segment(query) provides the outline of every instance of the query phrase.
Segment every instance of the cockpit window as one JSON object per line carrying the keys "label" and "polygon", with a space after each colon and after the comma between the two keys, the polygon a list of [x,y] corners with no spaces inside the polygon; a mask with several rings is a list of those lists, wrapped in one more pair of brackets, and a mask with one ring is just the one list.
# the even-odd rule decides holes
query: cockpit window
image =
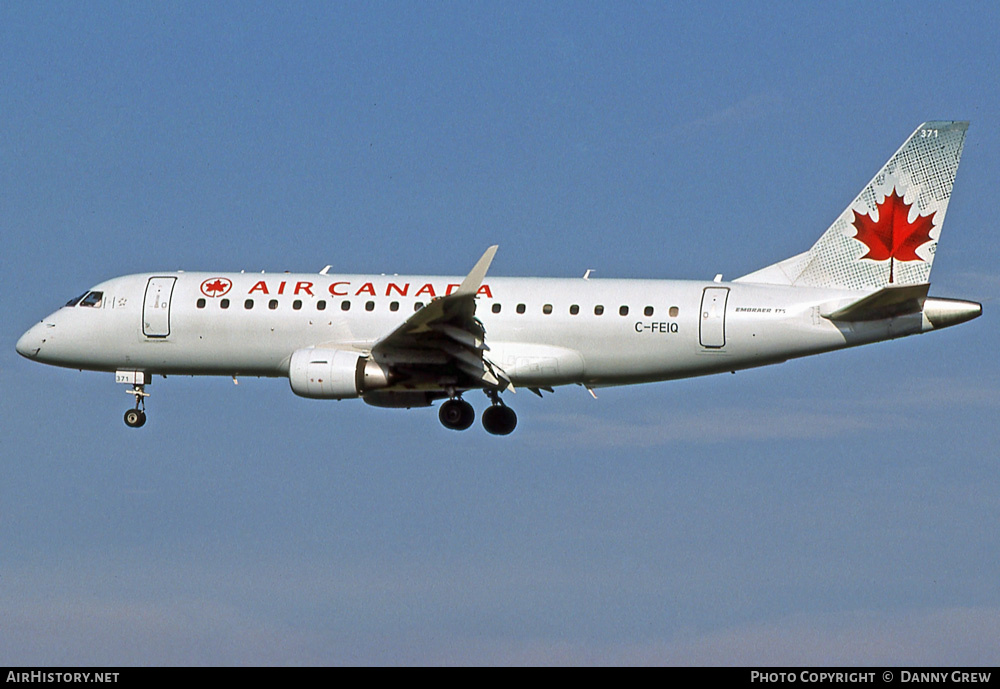
{"label": "cockpit window", "polygon": [[101,306],[103,297],[103,292],[97,291],[91,291],[80,302],[80,306],[93,307],[98,308]]}
{"label": "cockpit window", "polygon": [[77,305],[87,294],[86,292],[72,299],[65,304],[66,307],[72,307]]}

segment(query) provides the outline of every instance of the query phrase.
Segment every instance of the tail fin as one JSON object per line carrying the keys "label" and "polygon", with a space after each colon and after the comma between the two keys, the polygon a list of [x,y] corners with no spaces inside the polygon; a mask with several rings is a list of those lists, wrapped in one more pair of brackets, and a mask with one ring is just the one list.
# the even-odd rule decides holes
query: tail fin
{"label": "tail fin", "polygon": [[927,283],[961,155],[968,122],[932,121],[920,125],[853,202],[808,251],[739,278],[736,282],[746,282],[865,290],[882,288],[888,285],[907,285]]}

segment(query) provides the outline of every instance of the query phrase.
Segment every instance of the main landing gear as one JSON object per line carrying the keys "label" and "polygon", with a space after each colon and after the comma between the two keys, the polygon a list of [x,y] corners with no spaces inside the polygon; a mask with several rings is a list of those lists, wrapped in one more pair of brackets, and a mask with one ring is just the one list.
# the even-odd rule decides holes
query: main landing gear
{"label": "main landing gear", "polygon": [[134,384],[132,390],[126,390],[127,393],[135,396],[135,408],[125,412],[124,417],[124,421],[126,425],[133,428],[137,428],[143,426],[146,421],[146,414],[144,410],[144,399],[150,395],[144,391],[144,385],[138,384]]}
{"label": "main landing gear", "polygon": [[508,435],[515,429],[517,422],[517,418],[515,412],[501,402],[487,408],[483,413],[482,420],[483,425],[486,431],[494,435]]}
{"label": "main landing gear", "polygon": [[[517,418],[515,412],[504,404],[496,391],[486,391],[492,402],[491,406],[484,410],[482,417],[482,423],[486,431],[494,435],[508,435],[516,428]],[[472,405],[458,397],[453,397],[441,405],[439,412],[439,419],[445,427],[454,430],[466,430],[471,426],[475,418],[475,412]]]}
{"label": "main landing gear", "polygon": [[494,390],[487,390],[486,394],[491,398],[491,406],[483,411],[482,422],[486,431],[494,435],[508,435],[515,429],[517,422],[516,413],[502,402],[498,392]]}
{"label": "main landing gear", "polygon": [[439,419],[445,427],[454,430],[465,430],[471,426],[475,418],[475,412],[471,404],[459,398],[453,398],[443,403],[439,411]]}

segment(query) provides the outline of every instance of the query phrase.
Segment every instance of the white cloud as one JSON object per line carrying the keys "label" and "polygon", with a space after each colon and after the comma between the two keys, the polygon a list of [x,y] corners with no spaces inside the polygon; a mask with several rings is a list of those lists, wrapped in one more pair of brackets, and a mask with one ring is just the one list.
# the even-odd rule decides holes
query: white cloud
{"label": "white cloud", "polygon": [[715,111],[689,122],[686,128],[697,130],[710,128],[725,125],[736,122],[743,123],[749,120],[759,119],[773,112],[781,100],[772,93],[764,92],[750,94],[733,104]]}
{"label": "white cloud", "polygon": [[609,665],[858,666],[921,666],[994,665],[1000,662],[1000,652],[994,640],[1000,636],[1000,608],[947,608],[899,613],[868,611],[794,616],[772,622],[725,629],[705,634],[678,633],[673,638],[610,644],[546,639],[523,640],[505,639],[452,641],[447,649],[426,648],[419,662],[447,664],[481,663],[503,665]]}
{"label": "white cloud", "polygon": [[734,406],[681,411],[665,410],[659,414],[648,412],[633,420],[612,419],[596,414],[552,414],[538,419],[545,430],[532,438],[532,442],[543,443],[571,444],[589,447],[651,447],[675,443],[715,444],[736,441],[764,441],[780,439],[799,439],[835,437],[844,434],[874,430],[889,424],[901,424],[901,418],[891,413],[873,414],[869,411],[807,411],[781,408],[757,409]]}

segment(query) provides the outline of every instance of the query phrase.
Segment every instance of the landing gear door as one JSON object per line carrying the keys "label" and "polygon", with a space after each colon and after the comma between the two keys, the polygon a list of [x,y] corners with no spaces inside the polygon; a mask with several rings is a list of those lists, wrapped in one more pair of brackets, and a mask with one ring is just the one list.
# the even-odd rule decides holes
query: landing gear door
{"label": "landing gear door", "polygon": [[170,309],[172,293],[177,277],[151,277],[148,282],[145,294],[143,309],[143,332],[146,337],[155,338],[166,338],[170,333]]}
{"label": "landing gear door", "polygon": [[715,349],[719,349],[725,346],[725,313],[728,296],[729,288],[719,287],[709,287],[704,289],[700,315],[700,342],[703,347]]}

